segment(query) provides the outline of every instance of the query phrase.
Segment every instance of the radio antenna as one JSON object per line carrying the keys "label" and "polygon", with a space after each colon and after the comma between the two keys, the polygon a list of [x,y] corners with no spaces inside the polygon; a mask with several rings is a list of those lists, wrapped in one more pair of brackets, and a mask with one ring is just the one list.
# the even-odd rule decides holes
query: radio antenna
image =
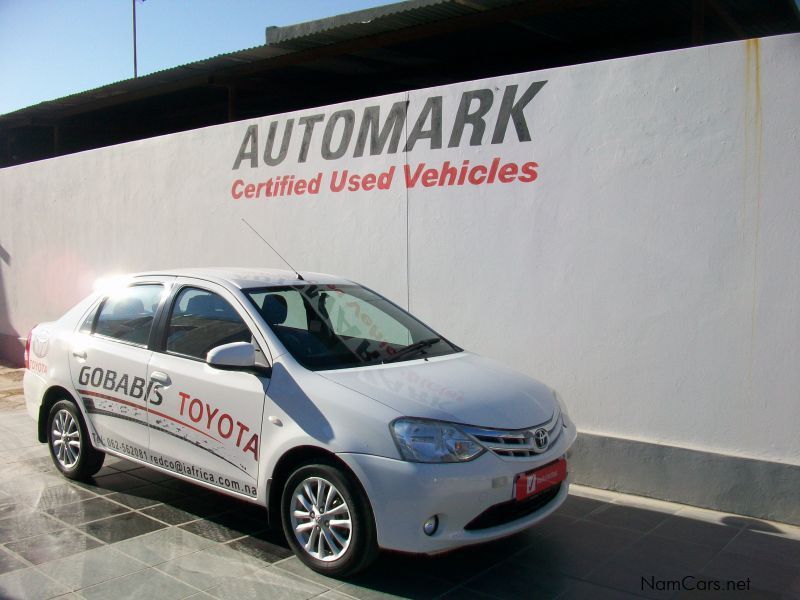
{"label": "radio antenna", "polygon": [[295,269],[291,265],[258,231],[248,222],[243,218],[240,219],[273,251],[297,276],[300,281],[305,281],[301,274]]}

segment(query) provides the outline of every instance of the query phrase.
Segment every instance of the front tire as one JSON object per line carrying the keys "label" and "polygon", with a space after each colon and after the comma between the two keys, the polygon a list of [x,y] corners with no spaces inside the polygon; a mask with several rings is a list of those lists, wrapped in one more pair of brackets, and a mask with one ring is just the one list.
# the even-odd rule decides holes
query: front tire
{"label": "front tire", "polygon": [[337,577],[352,575],[368,566],[377,557],[378,551],[373,514],[365,494],[352,477],[337,466],[326,464],[310,464],[298,468],[288,479],[284,487],[281,502],[281,518],[286,539],[299,559],[314,571],[328,576]]}
{"label": "front tire", "polygon": [[91,445],[87,429],[78,408],[71,402],[67,400],[60,400],[54,404],[49,413],[47,422],[48,440],[48,446],[51,457],[55,465],[64,476],[70,479],[82,481],[88,479],[100,470],[104,462],[105,454],[97,450]]}

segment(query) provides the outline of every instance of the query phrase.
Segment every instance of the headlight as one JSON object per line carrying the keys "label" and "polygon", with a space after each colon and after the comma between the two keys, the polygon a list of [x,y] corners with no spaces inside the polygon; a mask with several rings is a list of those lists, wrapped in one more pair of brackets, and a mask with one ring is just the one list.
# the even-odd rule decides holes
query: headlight
{"label": "headlight", "polygon": [[485,450],[481,445],[452,424],[438,421],[412,418],[401,418],[392,422],[390,429],[400,453],[404,460],[415,462],[432,463],[443,463],[462,462],[471,460],[482,454]]}

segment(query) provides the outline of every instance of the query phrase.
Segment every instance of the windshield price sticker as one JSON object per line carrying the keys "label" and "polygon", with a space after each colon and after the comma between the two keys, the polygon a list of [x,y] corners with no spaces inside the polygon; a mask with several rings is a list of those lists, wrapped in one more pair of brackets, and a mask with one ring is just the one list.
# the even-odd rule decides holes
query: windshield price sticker
{"label": "windshield price sticker", "polygon": [[522,500],[546,490],[560,483],[566,479],[567,472],[566,467],[566,459],[562,457],[556,461],[536,470],[518,475],[515,484],[515,500]]}

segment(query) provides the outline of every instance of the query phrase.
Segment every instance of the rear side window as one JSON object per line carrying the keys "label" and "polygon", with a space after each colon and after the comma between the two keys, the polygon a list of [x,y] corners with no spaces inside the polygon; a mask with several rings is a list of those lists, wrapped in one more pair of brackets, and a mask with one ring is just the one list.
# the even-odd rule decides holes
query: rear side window
{"label": "rear side window", "polygon": [[95,334],[143,346],[147,345],[155,314],[161,299],[164,289],[161,284],[148,284],[132,286],[110,296],[101,305],[94,330]]}
{"label": "rear side window", "polygon": [[187,287],[180,291],[173,305],[168,327],[166,351],[204,360],[211,349],[221,345],[236,342],[252,342],[250,330],[232,306],[218,294],[197,288]]}

